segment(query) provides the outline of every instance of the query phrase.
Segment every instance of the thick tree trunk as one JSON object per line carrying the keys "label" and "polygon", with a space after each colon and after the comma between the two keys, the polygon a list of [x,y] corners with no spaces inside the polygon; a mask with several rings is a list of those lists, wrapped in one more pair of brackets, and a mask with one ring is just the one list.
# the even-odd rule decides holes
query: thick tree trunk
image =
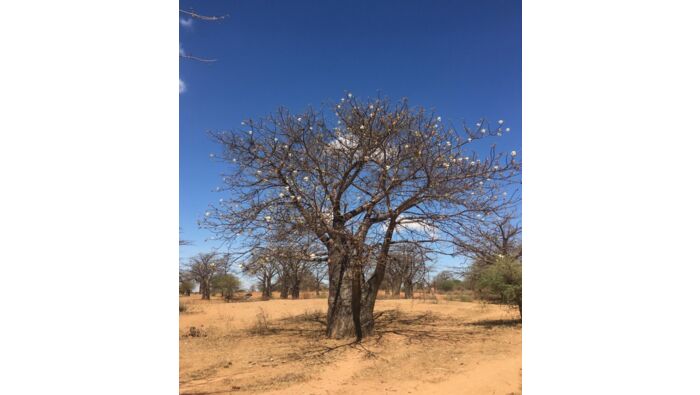
{"label": "thick tree trunk", "polygon": [[263,301],[271,298],[271,290],[272,286],[271,282],[271,278],[266,275],[262,278],[261,284],[262,288],[261,292]]}
{"label": "thick tree trunk", "polygon": [[209,300],[210,300],[210,296],[209,283],[205,281],[202,281],[200,285],[200,292],[202,295],[202,299]]}
{"label": "thick tree trunk", "polygon": [[407,299],[413,299],[413,285],[411,282],[407,281],[405,281],[404,284],[404,298]]}
{"label": "thick tree trunk", "polygon": [[280,292],[280,298],[284,299],[288,299],[289,290],[289,286],[288,282],[286,278],[284,278],[281,283]]}
{"label": "thick tree trunk", "polygon": [[300,295],[300,280],[294,279],[292,283],[291,288],[292,299],[299,299]]}
{"label": "thick tree trunk", "polygon": [[329,253],[328,265],[329,267],[329,287],[327,321],[327,327],[326,336],[332,338],[344,338],[354,336],[354,326],[352,318],[352,311],[350,306],[352,290],[351,285],[352,280],[350,270],[348,270],[349,262],[349,255],[339,250],[334,250]]}
{"label": "thick tree trunk", "polygon": [[[390,243],[396,223],[395,218],[392,218],[387,228],[382,246],[373,275],[365,282],[361,262],[353,262],[351,249],[346,246],[337,245],[328,252],[329,282],[329,288],[327,326],[327,337],[339,338],[354,337],[358,341],[374,332],[374,320],[373,313],[377,295],[384,276]],[[364,237],[359,241],[364,244]]]}
{"label": "thick tree trunk", "polygon": [[378,289],[372,289],[365,284],[361,268],[357,266],[352,270],[349,257],[340,254],[329,257],[329,290],[327,324],[327,336],[335,339],[354,337],[358,340],[372,334],[374,330],[373,310]]}
{"label": "thick tree trunk", "polygon": [[292,288],[293,280],[293,276],[287,271],[289,270],[285,270],[282,275],[280,283],[281,284],[280,291],[280,297],[284,299],[288,299],[290,291],[291,286]]}

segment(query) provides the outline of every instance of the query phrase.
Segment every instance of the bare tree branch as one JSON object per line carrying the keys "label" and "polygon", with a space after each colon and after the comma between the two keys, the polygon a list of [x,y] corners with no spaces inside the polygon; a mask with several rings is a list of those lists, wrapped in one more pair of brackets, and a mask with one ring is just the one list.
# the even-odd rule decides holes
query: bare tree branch
{"label": "bare tree branch", "polygon": [[215,21],[227,18],[230,15],[214,16],[207,16],[198,14],[192,11],[188,11],[181,9],[179,9],[180,12],[187,15],[192,17],[192,18],[209,21]]}

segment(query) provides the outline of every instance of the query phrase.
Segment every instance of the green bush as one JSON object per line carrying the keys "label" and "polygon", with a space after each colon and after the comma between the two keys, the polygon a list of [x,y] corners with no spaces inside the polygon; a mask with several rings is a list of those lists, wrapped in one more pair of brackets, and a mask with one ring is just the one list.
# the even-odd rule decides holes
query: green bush
{"label": "green bush", "polygon": [[455,278],[451,272],[447,271],[442,271],[435,277],[434,282],[435,287],[438,291],[445,292],[449,292],[464,288],[461,280]]}
{"label": "green bush", "polygon": [[470,302],[472,299],[471,295],[466,291],[459,291],[455,292],[452,292],[448,293],[445,297],[446,300],[451,301]]}
{"label": "green bush", "polygon": [[479,298],[496,303],[512,306],[517,306],[522,317],[522,264],[519,260],[508,257],[501,257],[493,264],[480,269],[478,273],[475,273],[475,290]]}
{"label": "green bush", "polygon": [[234,299],[235,292],[239,290],[241,284],[239,279],[235,276],[231,274],[221,274],[215,276],[212,280],[212,288],[217,292],[221,292],[223,297],[226,301],[230,301]]}
{"label": "green bush", "polygon": [[179,294],[189,296],[194,286],[191,280],[182,280],[180,281],[179,290]]}

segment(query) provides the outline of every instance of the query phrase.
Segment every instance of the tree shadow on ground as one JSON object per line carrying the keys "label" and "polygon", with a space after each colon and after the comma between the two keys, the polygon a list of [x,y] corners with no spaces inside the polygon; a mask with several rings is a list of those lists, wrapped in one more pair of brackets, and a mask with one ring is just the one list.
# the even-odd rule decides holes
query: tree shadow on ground
{"label": "tree shadow on ground", "polygon": [[467,326],[472,326],[483,327],[489,329],[496,327],[517,327],[522,325],[522,319],[501,319],[497,320],[484,320],[463,324]]}
{"label": "tree shadow on ground", "polygon": [[[421,344],[438,347],[442,344],[455,344],[485,340],[497,334],[489,329],[498,328],[516,328],[522,324],[520,319],[483,320],[472,322],[467,322],[428,311],[419,313],[393,309],[375,313],[375,333],[358,342],[354,339],[328,339],[325,335],[325,314],[320,311],[308,311],[301,314],[268,321],[269,327],[264,331],[254,335],[249,328],[227,334],[228,340],[236,342],[242,339],[256,339],[269,345],[274,352],[275,364],[290,363],[300,363],[304,365],[325,364],[340,357],[347,350],[356,350],[361,352],[365,358],[385,360],[386,356],[384,352],[393,348],[392,344],[414,345]],[[232,393],[239,391],[258,391],[247,383],[242,383],[225,390],[210,390],[204,391],[192,388],[182,394],[196,395]],[[188,379],[189,386],[210,385],[211,381],[194,384]],[[278,344],[292,344],[295,346],[280,350]],[[208,376],[214,376],[212,371]]]}
{"label": "tree shadow on ground", "polygon": [[416,314],[407,314],[399,310],[390,310],[379,313],[375,319],[375,335],[373,338],[376,344],[380,343],[387,334],[396,335],[402,337],[407,343],[431,341],[442,342],[451,342],[462,341],[476,332],[467,330],[460,326],[458,322],[450,318],[440,316],[430,312]]}

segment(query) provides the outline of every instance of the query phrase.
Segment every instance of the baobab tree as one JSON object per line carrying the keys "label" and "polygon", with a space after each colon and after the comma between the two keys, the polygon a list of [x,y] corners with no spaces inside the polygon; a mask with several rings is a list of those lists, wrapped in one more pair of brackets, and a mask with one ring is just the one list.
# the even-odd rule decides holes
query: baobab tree
{"label": "baobab tree", "polygon": [[205,253],[201,253],[191,258],[187,268],[190,276],[200,284],[200,293],[203,299],[209,300],[211,297],[211,282],[215,275],[220,274],[226,274],[230,265],[229,254],[220,255],[214,252],[209,252]]}
{"label": "baobab tree", "polygon": [[387,271],[390,271],[392,275],[391,287],[392,295],[398,295],[403,285],[404,293],[404,298],[409,299],[413,298],[414,285],[423,280],[429,271],[428,263],[429,261],[427,250],[418,244],[404,243],[391,250],[387,267]]}
{"label": "baobab tree", "polygon": [[256,277],[258,281],[259,288],[262,294],[262,298],[266,300],[272,297],[272,289],[278,279],[281,269],[280,265],[264,250],[258,250],[254,253],[252,253],[249,259],[238,266],[244,274],[251,276]]}
{"label": "baobab tree", "polygon": [[424,279],[429,271],[428,263],[430,260],[428,256],[429,249],[423,247],[417,243],[402,243],[392,247],[390,251],[385,273],[385,289],[390,292],[392,296],[396,296],[400,294],[402,287],[404,291],[404,296],[407,300],[413,297],[413,292],[414,284]]}
{"label": "baobab tree", "polygon": [[280,289],[282,298],[286,298],[290,291],[292,299],[299,299],[303,275],[313,267],[318,265],[317,256],[320,258],[322,246],[318,242],[316,236],[307,232],[304,228],[295,226],[291,218],[289,222],[276,221],[277,229],[266,243],[267,256],[280,266]]}
{"label": "baobab tree", "polygon": [[327,275],[327,268],[325,262],[319,261],[317,260],[307,267],[306,271],[302,275],[302,284],[306,285],[307,289],[313,290],[318,297],[324,284],[323,283]]}
{"label": "baobab tree", "polygon": [[478,142],[510,131],[500,121],[492,126],[484,120],[479,122],[475,130],[464,125],[459,129],[442,122],[442,118],[422,108],[411,108],[406,100],[394,104],[384,97],[360,102],[349,93],[330,109],[294,114],[283,108],[263,119],[243,121],[240,130],[216,132],[211,135],[224,149],[218,157],[231,167],[222,180],[228,197],[205,213],[204,224],[220,237],[238,245],[251,245],[275,230],[276,222],[290,222],[311,232],[325,249],[322,258],[327,264],[329,288],[326,335],[337,338],[355,336],[358,340],[374,331],[373,313],[377,292],[383,280],[391,246],[398,243],[408,242],[432,245],[451,242],[458,235],[452,230],[468,226],[512,205],[514,197],[503,189],[518,179],[520,164],[516,162],[516,151],[496,155],[495,145],[486,154],[471,148]]}
{"label": "baobab tree", "polygon": [[383,286],[387,293],[396,296],[400,294],[401,286],[403,282],[403,269],[396,259],[393,259],[390,255],[390,258],[387,263],[387,266],[385,270],[385,276]]}
{"label": "baobab tree", "polygon": [[280,220],[270,225],[269,232],[251,243],[250,256],[240,267],[247,274],[256,276],[260,282],[263,298],[270,298],[273,287],[279,289],[281,298],[287,298],[290,292],[293,299],[297,299],[300,294],[300,288],[303,274],[318,263],[321,258],[321,248],[315,235],[309,233],[303,228],[296,225],[292,218],[284,217],[287,213],[280,213]]}

